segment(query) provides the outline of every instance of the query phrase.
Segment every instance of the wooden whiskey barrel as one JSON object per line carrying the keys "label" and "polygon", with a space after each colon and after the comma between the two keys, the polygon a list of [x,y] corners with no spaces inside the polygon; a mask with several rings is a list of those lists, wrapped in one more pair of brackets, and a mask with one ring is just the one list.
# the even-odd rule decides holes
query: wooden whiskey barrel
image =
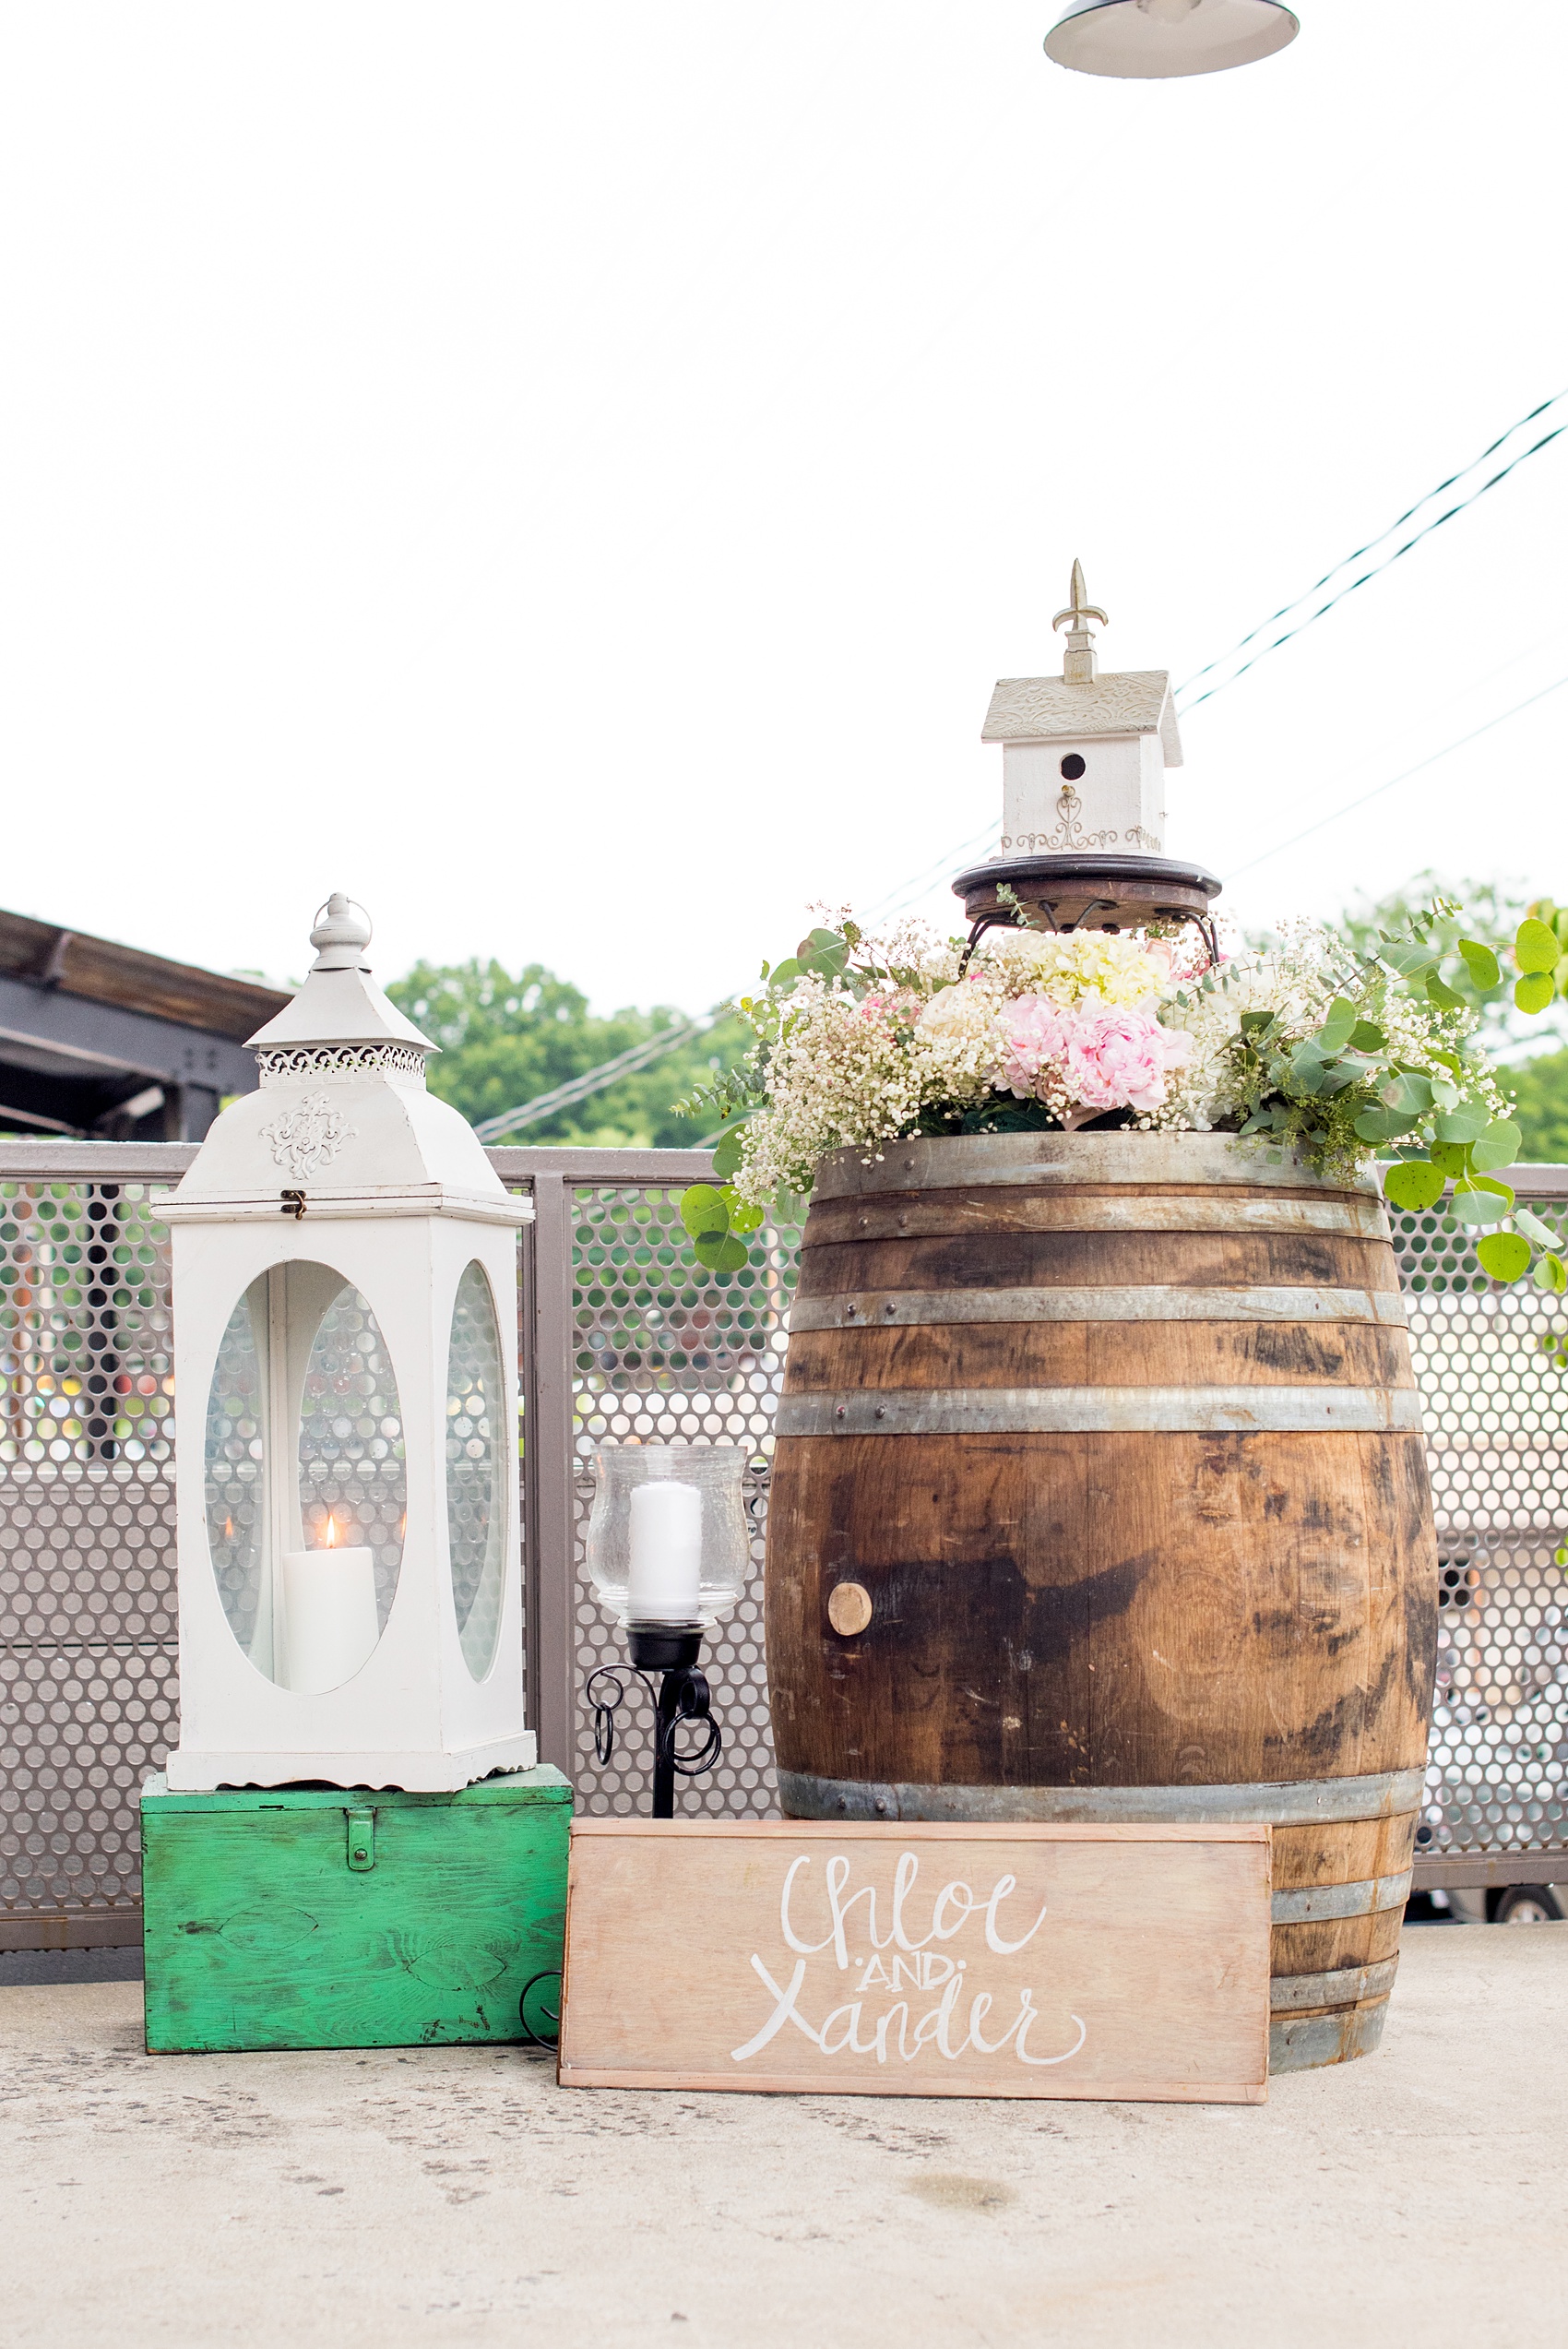
{"label": "wooden whiskey barrel", "polygon": [[780,1795],[788,1815],[962,1820],[1267,1820],[1274,1824],[1274,2067],[1296,2069],[1369,2052],[1382,2031],[1409,1880],[1433,1677],[1437,1567],[1424,1449],[1395,1259],[1375,1184],[1328,1184],[1298,1159],[1220,1137],[1109,1134],[980,1137],[890,1144],[879,1164],[842,1151],[822,1167],[803,1242],[777,1436],[767,1529],[767,1653]]}

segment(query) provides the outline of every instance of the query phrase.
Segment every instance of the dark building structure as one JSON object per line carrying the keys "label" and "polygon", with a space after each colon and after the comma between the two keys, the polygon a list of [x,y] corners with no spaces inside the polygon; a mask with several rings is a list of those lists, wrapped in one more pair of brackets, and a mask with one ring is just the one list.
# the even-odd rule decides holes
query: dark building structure
{"label": "dark building structure", "polygon": [[279,1011],[290,997],[262,984],[187,966],[106,940],[0,911],[0,1133],[40,1139],[48,1134],[91,1139],[196,1141],[205,1136],[225,1097],[255,1089],[257,1070],[244,1041]]}

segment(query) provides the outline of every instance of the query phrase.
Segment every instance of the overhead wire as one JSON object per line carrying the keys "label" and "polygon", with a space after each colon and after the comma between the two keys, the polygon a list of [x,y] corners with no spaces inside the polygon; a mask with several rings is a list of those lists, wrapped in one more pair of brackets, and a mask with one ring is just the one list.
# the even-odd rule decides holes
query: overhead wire
{"label": "overhead wire", "polygon": [[[1406,542],[1358,577],[1347,582],[1318,607],[1276,637],[1223,678],[1181,707],[1182,715],[1223,691],[1274,650],[1294,638],[1451,520],[1507,479],[1511,473],[1568,430],[1568,420],[1561,422],[1441,514],[1423,523]],[[1330,568],[1318,581],[1245,635],[1230,650],[1198,669],[1175,690],[1178,700],[1204,677],[1211,675],[1350,567],[1366,558],[1429,506],[1482,465],[1518,433],[1568,399],[1568,388],[1542,401],[1494,439],[1479,456],[1436,485],[1376,536]]]}

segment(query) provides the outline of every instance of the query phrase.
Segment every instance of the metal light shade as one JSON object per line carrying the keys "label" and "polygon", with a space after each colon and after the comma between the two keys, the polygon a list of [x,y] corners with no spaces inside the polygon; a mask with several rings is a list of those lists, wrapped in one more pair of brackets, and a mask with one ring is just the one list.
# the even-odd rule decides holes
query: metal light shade
{"label": "metal light shade", "polygon": [[1267,57],[1289,43],[1300,30],[1297,17],[1279,0],[1077,0],[1046,37],[1044,49],[1055,63],[1077,71],[1113,78],[1165,78],[1217,72]]}

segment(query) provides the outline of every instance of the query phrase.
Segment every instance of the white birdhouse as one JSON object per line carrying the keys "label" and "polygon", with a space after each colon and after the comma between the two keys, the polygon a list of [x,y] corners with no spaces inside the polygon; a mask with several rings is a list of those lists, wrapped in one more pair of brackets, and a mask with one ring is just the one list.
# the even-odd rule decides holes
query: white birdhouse
{"label": "white birdhouse", "polygon": [[1100,852],[1119,855],[1160,856],[1164,851],[1166,768],[1182,765],[1181,745],[1167,672],[1130,672],[1099,676],[1087,621],[1107,622],[1104,612],[1087,605],[1081,566],[1074,562],[1069,606],[1052,623],[1069,627],[1062,677],[1002,679],[995,686],[981,739],[1004,744],[1003,857]]}
{"label": "white birdhouse", "polygon": [[517,1464],[517,1231],[532,1209],[505,1191],[465,1119],[425,1089],[430,1043],[374,983],[364,958],[371,927],[337,894],[311,934],[318,952],[303,989],[255,1038],[261,1086],[224,1110],[163,1212],[173,1232],[182,1740],[166,1773],[175,1792],[302,1781],[439,1793],[534,1763],[536,1741],[524,1723]]}

